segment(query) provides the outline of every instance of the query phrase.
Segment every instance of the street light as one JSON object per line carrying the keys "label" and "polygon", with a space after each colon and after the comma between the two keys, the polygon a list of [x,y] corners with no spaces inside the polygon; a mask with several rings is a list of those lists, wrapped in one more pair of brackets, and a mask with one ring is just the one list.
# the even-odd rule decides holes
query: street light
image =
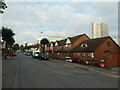
{"label": "street light", "polygon": [[40,33],[40,38],[42,38],[42,34],[43,32]]}

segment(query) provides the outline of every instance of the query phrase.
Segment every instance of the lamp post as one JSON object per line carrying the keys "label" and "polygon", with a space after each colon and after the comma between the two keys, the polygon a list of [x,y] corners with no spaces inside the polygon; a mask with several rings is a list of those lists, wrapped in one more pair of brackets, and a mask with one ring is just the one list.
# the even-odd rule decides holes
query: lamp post
{"label": "lamp post", "polygon": [[40,38],[42,38],[42,34],[43,32],[40,33]]}

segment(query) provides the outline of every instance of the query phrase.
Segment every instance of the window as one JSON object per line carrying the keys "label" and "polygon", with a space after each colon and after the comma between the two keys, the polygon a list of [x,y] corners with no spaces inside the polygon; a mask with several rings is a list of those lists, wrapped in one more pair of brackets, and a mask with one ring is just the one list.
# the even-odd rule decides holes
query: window
{"label": "window", "polygon": [[106,43],[108,44],[106,45],[111,46],[111,43],[109,42]]}
{"label": "window", "polygon": [[65,47],[68,47],[68,45],[65,45]]}
{"label": "window", "polygon": [[80,56],[80,53],[77,53],[77,56]]}
{"label": "window", "polygon": [[88,53],[88,57],[94,57],[94,53],[92,52],[90,53]]}
{"label": "window", "polygon": [[83,48],[88,47],[88,45],[83,43],[84,44],[81,44],[82,49]]}
{"label": "window", "polygon": [[90,57],[90,53],[88,53],[88,57]]}
{"label": "window", "polygon": [[67,44],[64,46],[70,48],[71,46],[71,44]]}
{"label": "window", "polygon": [[83,58],[85,55],[84,51],[82,54]]}

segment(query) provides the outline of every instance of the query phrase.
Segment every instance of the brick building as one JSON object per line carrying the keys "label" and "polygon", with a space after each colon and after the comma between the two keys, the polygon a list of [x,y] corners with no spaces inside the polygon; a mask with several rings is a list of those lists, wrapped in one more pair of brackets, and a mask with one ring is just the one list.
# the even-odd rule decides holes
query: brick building
{"label": "brick building", "polygon": [[83,41],[85,40],[89,40],[90,38],[85,34],[81,34],[83,35],[79,35],[72,37],[68,37],[67,39],[59,40],[61,41],[51,42],[51,43],[47,45],[46,51],[49,52],[49,56],[53,58],[65,60],[65,57],[70,55],[70,51],[78,45]]}
{"label": "brick building", "polygon": [[120,48],[110,36],[108,36],[106,37],[98,38],[94,39],[86,40],[79,44],[78,46],[71,50],[71,56],[73,59],[73,60],[78,62],[82,61],[86,61],[93,60],[98,63],[100,63],[102,59],[104,61],[105,65],[105,67],[115,67],[120,66]]}

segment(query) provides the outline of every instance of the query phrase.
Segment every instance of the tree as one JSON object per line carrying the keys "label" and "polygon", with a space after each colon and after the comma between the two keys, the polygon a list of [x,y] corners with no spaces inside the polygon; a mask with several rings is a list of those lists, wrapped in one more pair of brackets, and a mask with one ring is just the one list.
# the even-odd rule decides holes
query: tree
{"label": "tree", "polygon": [[20,51],[24,52],[25,48],[23,45],[20,45],[19,50],[22,50]]}
{"label": "tree", "polygon": [[45,50],[45,45],[49,44],[49,42],[47,38],[43,38],[40,43],[42,46],[43,53]]}
{"label": "tree", "polygon": [[[7,6],[5,2],[3,1],[5,0],[0,0],[0,13],[3,14],[5,12],[3,11],[6,7],[7,9]],[[2,9],[2,10],[1,11],[1,9]]]}
{"label": "tree", "polygon": [[6,45],[5,46],[5,51],[6,49],[5,54],[5,58],[7,58],[8,53],[9,55],[8,51],[8,47],[10,50],[12,46],[15,42],[14,38],[12,37],[16,34],[12,32],[14,31],[13,30],[9,28],[5,27],[1,27],[3,28],[1,29],[0,30],[2,33],[2,40],[5,41]]}
{"label": "tree", "polygon": [[32,47],[28,46],[26,47],[27,51],[31,49],[30,48]]}
{"label": "tree", "polygon": [[14,32],[13,34],[13,30],[9,28],[5,27],[2,27],[2,41],[3,39],[6,43],[6,49],[8,49],[8,45],[9,46],[13,45],[15,41],[13,37],[15,34]]}
{"label": "tree", "polygon": [[19,44],[14,44],[12,48],[12,50],[16,51],[19,50]]}
{"label": "tree", "polygon": [[10,41],[8,43],[9,46],[8,46],[10,49],[11,50],[13,45],[15,42],[14,38],[10,38]]}

